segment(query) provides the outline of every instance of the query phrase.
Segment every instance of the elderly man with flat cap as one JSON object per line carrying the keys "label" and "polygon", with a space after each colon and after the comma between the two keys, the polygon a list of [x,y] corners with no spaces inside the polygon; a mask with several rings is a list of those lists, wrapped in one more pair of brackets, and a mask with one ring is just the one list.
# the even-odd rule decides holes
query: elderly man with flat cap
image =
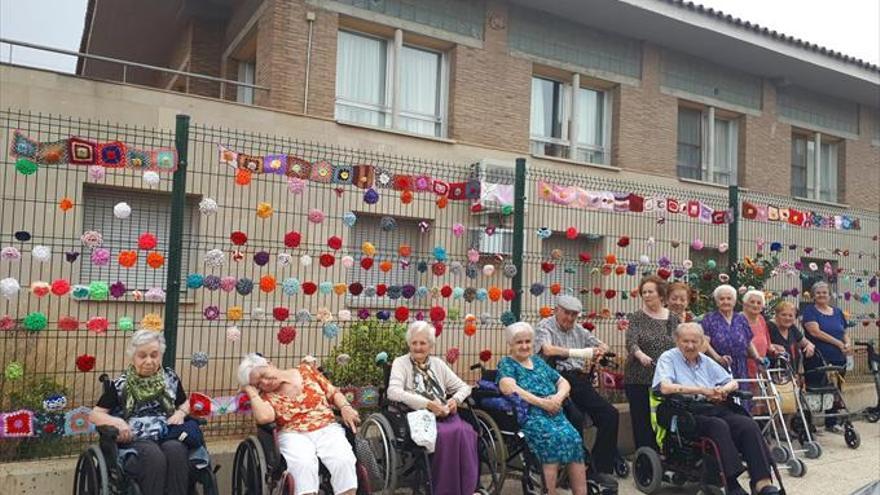
{"label": "elderly man with flat cap", "polygon": [[592,360],[599,358],[608,351],[609,347],[580,325],[576,321],[582,310],[582,304],[578,298],[568,295],[558,297],[553,316],[541,320],[536,327],[535,348],[544,358],[555,362],[556,369],[571,385],[570,397],[580,414],[569,414],[569,419],[582,431],[583,414],[589,415],[598,429],[592,455],[589,477],[601,485],[604,490],[616,490],[617,482],[612,473],[617,452],[618,412],[609,402],[596,392],[586,371],[587,364]]}

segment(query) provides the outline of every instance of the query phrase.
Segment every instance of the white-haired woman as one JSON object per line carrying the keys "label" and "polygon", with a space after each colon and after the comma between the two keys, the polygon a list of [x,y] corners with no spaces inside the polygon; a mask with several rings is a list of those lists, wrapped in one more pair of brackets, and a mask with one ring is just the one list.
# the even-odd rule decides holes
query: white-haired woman
{"label": "white-haired woman", "polygon": [[414,410],[427,409],[437,417],[437,437],[432,460],[432,474],[433,494],[473,494],[477,488],[479,460],[477,450],[477,433],[470,424],[462,420],[457,413],[459,405],[470,395],[471,390],[443,360],[431,355],[435,342],[435,331],[432,325],[424,321],[416,321],[409,325],[406,334],[406,340],[409,350],[408,354],[397,357],[392,364],[387,394],[389,400],[402,403]]}
{"label": "white-haired woman", "polygon": [[[827,378],[824,373],[810,373],[809,370],[823,365],[822,358],[829,364],[839,366],[846,366],[847,356],[852,354],[852,343],[848,332],[846,319],[841,309],[831,306],[830,286],[825,282],[815,282],[811,289],[813,301],[813,305],[808,305],[803,309],[802,320],[808,339],[815,344],[818,355],[804,361],[807,372],[805,376],[808,385],[818,386],[824,383]],[[837,418],[831,417],[825,419],[826,430],[838,434],[844,430],[837,423]],[[834,413],[838,411],[838,403],[832,408],[825,412]]]}
{"label": "white-haired woman", "polygon": [[[751,342],[755,349],[758,358],[762,360],[766,357],[771,344],[768,324],[763,315],[764,309],[766,304],[766,300],[763,292],[759,290],[754,289],[746,292],[742,297],[743,309],[742,313],[748,321],[753,335]],[[756,361],[750,360],[748,363],[748,372],[750,378],[756,378],[758,369]]]}
{"label": "white-haired woman", "polygon": [[743,314],[734,312],[736,303],[737,291],[731,285],[724,284],[717,287],[712,293],[717,306],[717,310],[706,315],[701,323],[709,345],[706,353],[721,364],[729,368],[734,378],[739,379],[749,378],[747,361],[750,357],[757,360],[761,358],[752,342],[754,336],[748,320]]}
{"label": "white-haired woman", "polygon": [[117,429],[123,470],[136,481],[143,495],[186,495],[189,482],[189,452],[191,447],[169,435],[169,430],[181,431],[186,421],[190,438],[187,443],[198,449],[202,437],[197,424],[185,420],[189,411],[187,397],[180,379],[171,368],[163,368],[162,359],[166,346],[163,334],[150,330],[138,330],[132,335],[126,352],[131,361],[126,370],[112,382],[110,389],[104,392],[91,412],[89,419],[96,426],[112,426]]}
{"label": "white-haired woman", "polygon": [[344,431],[337,421],[331,405],[335,405],[341,412],[342,420],[354,431],[360,421],[358,413],[347,401],[344,395],[311,363],[304,363],[295,368],[280,370],[259,354],[249,354],[242,360],[238,372],[238,381],[250,400],[255,421],[259,424],[275,423],[279,431],[278,446],[296,483],[297,495],[317,493],[319,488],[319,459],[330,472],[334,493],[348,495],[354,494],[357,487],[356,460]]}
{"label": "white-haired woman", "polygon": [[498,362],[497,379],[501,392],[506,395],[517,394],[530,405],[526,421],[520,425],[530,450],[542,463],[547,493],[552,495],[556,494],[556,482],[559,465],[568,465],[571,488],[575,495],[586,495],[586,472],[584,464],[584,450],[581,438],[563,412],[563,403],[570,390],[570,384],[555,370],[545,363],[543,359],[533,355],[534,328],[526,322],[518,322],[507,327],[505,331],[510,353]]}

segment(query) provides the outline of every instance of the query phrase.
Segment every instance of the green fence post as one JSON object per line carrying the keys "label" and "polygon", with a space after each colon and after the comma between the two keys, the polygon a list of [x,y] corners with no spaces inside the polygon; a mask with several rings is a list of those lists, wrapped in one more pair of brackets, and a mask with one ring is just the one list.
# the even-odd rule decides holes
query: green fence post
{"label": "green fence post", "polygon": [[166,349],[163,359],[163,366],[174,368],[176,356],[176,350],[181,282],[183,224],[186,206],[186,178],[188,151],[189,125],[190,119],[188,115],[177,114],[176,118],[175,139],[175,145],[178,157],[178,166],[173,176],[172,197],[172,203],[169,234],[164,331],[166,342]]}
{"label": "green fence post", "polygon": [[511,311],[518,322],[521,318],[522,302],[523,257],[525,218],[525,208],[526,158],[516,158],[514,193],[514,220],[512,253],[513,263],[518,270],[512,281],[512,289],[516,295],[511,304]]}
{"label": "green fence post", "polygon": [[[737,185],[730,185],[728,189],[729,195],[729,205],[732,215],[731,223],[728,226],[728,240],[729,252],[728,265],[732,266],[738,263],[739,257],[738,253],[739,231],[739,190]],[[731,286],[738,287],[738,279],[736,270],[729,270]]]}

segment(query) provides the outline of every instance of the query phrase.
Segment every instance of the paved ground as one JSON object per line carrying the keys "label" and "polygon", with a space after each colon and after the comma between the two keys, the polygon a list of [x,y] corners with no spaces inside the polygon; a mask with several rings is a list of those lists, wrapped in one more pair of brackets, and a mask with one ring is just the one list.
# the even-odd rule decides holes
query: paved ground
{"label": "paved ground", "polygon": [[[863,422],[856,422],[856,428],[861,436],[861,447],[855,451],[846,446],[842,435],[824,433],[816,439],[823,447],[823,455],[818,459],[804,461],[807,465],[807,474],[801,478],[794,478],[783,471],[783,479],[788,495],[847,495],[870,482],[880,479],[880,423],[874,424]],[[636,488],[631,478],[620,480],[619,495],[635,495],[640,493]],[[521,494],[521,488],[518,481],[509,480],[503,492],[504,495]],[[670,488],[659,493],[666,495],[694,493],[695,490],[676,489]],[[564,495],[570,492],[559,491]]]}

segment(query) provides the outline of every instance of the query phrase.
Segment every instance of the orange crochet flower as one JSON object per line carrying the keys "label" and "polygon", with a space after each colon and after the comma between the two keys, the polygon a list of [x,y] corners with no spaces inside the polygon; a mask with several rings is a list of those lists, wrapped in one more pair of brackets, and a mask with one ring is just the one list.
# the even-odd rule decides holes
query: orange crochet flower
{"label": "orange crochet flower", "polygon": [[561,291],[561,284],[557,283],[553,283],[550,287],[551,294],[556,295],[558,295]]}
{"label": "orange crochet flower", "polygon": [[623,265],[617,265],[615,268],[615,274],[618,275],[622,275],[626,273],[626,267]]}
{"label": "orange crochet flower", "polygon": [[502,291],[499,287],[493,286],[488,289],[488,295],[489,299],[493,302],[496,302],[501,299]]}
{"label": "orange crochet flower", "polygon": [[72,200],[66,197],[65,197],[60,200],[59,204],[59,208],[63,211],[65,212],[73,208],[74,204]]}
{"label": "orange crochet flower", "polygon": [[346,284],[344,283],[339,283],[335,284],[333,289],[335,294],[339,296],[341,296],[345,294],[348,288]]}
{"label": "orange crochet flower", "polygon": [[477,328],[476,324],[470,322],[465,324],[464,329],[464,334],[467,336],[472,336],[476,334]]}
{"label": "orange crochet flower", "polygon": [[277,284],[274,276],[270,275],[265,275],[260,278],[260,290],[266,293],[269,293],[275,290]]}
{"label": "orange crochet flower", "polygon": [[540,308],[539,313],[542,318],[547,318],[553,315],[553,311],[550,307],[546,306],[544,306]]}
{"label": "orange crochet flower", "polygon": [[615,254],[610,254],[610,253],[605,256],[605,262],[608,264],[613,265],[617,263],[617,259]]}
{"label": "orange crochet flower", "polygon": [[412,247],[407,244],[402,244],[404,245],[400,245],[398,251],[399,255],[403,257],[407,257],[411,256],[412,252]]}
{"label": "orange crochet flower", "polygon": [[239,169],[236,171],[235,182],[237,185],[244,186],[249,185],[251,181],[251,175],[252,175],[250,171],[245,169]]}
{"label": "orange crochet flower", "polygon": [[243,309],[239,306],[234,306],[227,309],[227,319],[230,321],[236,321],[240,320],[243,316]]}
{"label": "orange crochet flower", "polygon": [[121,251],[118,256],[118,261],[121,266],[126,268],[130,268],[134,266],[137,262],[138,255],[136,251]]}
{"label": "orange crochet flower", "polygon": [[404,204],[410,204],[413,200],[413,195],[412,191],[408,190],[404,190],[401,194],[401,202]]}
{"label": "orange crochet flower", "polygon": [[379,266],[381,271],[384,272],[388,272],[392,269],[393,265],[392,261],[385,260],[381,262],[380,262]]}
{"label": "orange crochet flower", "polygon": [[147,254],[147,263],[151,268],[158,269],[164,265],[165,259],[163,255],[158,252],[154,251]]}
{"label": "orange crochet flower", "polygon": [[448,197],[446,196],[440,196],[435,202],[438,208],[440,209],[444,209],[448,204]]}

